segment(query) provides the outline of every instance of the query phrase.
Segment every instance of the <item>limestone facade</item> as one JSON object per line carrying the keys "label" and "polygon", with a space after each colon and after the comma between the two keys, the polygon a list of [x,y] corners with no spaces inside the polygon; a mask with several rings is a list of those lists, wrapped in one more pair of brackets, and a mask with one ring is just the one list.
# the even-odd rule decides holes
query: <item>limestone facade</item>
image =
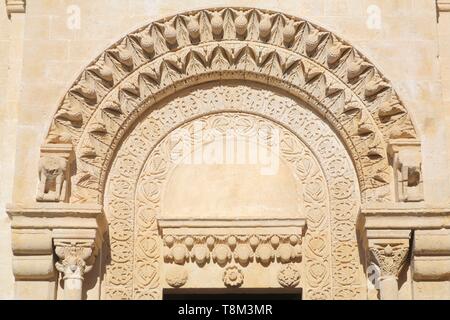
{"label": "limestone facade", "polygon": [[449,161],[450,85],[450,13],[448,1],[435,0],[369,1],[352,0],[254,1],[103,1],[1,1],[0,39],[2,52],[0,94],[2,143],[0,161],[2,167],[1,202],[0,297],[8,299],[162,299],[166,289],[213,289],[220,293],[250,289],[298,290],[302,299],[450,299],[450,210]]}

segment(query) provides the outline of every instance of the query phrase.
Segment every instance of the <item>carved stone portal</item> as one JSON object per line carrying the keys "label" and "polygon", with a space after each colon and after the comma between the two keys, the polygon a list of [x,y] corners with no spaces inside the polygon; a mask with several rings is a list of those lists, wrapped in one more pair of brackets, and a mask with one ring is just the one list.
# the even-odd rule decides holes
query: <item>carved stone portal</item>
{"label": "carved stone portal", "polygon": [[[228,287],[301,288],[305,299],[367,299],[365,268],[368,261],[357,238],[356,221],[361,203],[419,202],[423,199],[420,148],[412,122],[404,105],[387,79],[358,51],[339,37],[309,22],[279,13],[256,9],[218,8],[180,14],[145,26],[116,42],[87,67],[64,97],[54,117],[40,160],[37,200],[50,208],[50,201],[60,209],[80,203],[103,205],[109,228],[102,258],[101,297],[105,299],[160,299],[164,288],[223,288]],[[53,243],[60,261],[56,265],[66,283],[66,297],[80,298],[83,276],[89,269],[96,252],[86,238],[72,236],[58,237],[57,229],[44,225],[45,232],[39,234],[46,246],[40,257],[42,272],[32,277],[18,267],[15,273],[18,279],[47,279],[54,276],[53,259],[47,243]],[[391,270],[401,266],[406,256],[403,244],[378,242],[369,244],[373,257],[389,281],[387,287],[394,288],[395,272]],[[22,266],[27,247],[16,244],[17,265]],[[68,230],[74,225],[72,217],[54,222]],[[19,213],[14,224],[25,228]],[[252,150],[247,156],[229,150]],[[83,232],[85,226],[76,225],[75,230]],[[52,214],[39,210],[41,218]],[[14,233],[19,240],[23,235],[21,230]]]}
{"label": "carved stone portal", "polygon": [[[363,269],[359,262],[355,225],[359,201],[355,174],[345,149],[330,128],[302,102],[254,84],[223,83],[219,86],[209,85],[182,93],[144,118],[125,141],[114,162],[107,187],[106,208],[111,232],[111,264],[106,266],[105,298],[158,298],[167,278],[165,265],[181,265],[189,270],[189,281],[183,286],[224,287],[223,277],[226,267],[233,266],[239,267],[244,278],[241,286],[282,287],[277,275],[284,265],[294,263],[300,275],[298,286],[303,287],[305,299],[361,298],[365,295]],[[247,164],[221,165],[223,158],[206,158],[231,142],[237,147],[239,140],[244,147],[256,146],[253,150],[264,152],[272,162]],[[271,230],[280,218],[295,226],[294,220],[305,218],[301,231]],[[240,222],[243,218],[256,223],[263,217],[267,222],[262,230],[240,230]],[[215,229],[198,235],[199,227],[188,227],[205,219],[216,222]],[[167,234],[166,221],[178,222],[178,235]],[[263,171],[275,163],[275,174]],[[283,126],[271,121],[272,116],[283,120]],[[271,274],[271,277],[254,277],[261,272]],[[256,136],[266,141],[253,140]]]}

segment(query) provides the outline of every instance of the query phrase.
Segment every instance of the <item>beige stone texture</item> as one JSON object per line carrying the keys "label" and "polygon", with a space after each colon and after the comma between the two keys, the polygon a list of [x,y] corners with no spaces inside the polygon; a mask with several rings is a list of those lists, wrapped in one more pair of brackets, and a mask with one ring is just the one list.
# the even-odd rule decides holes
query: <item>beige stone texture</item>
{"label": "beige stone texture", "polygon": [[[25,8],[0,0],[0,169],[0,299],[70,299],[161,298],[162,288],[190,287],[303,288],[304,299],[450,299],[450,85],[450,12],[446,1],[404,0],[194,0],[28,0]],[[211,129],[221,130],[223,121],[256,130],[267,127],[282,133],[282,151],[275,155],[280,170],[273,176],[260,175],[262,164],[244,166],[214,165],[173,165],[160,172],[157,165],[172,149],[177,130],[193,130],[196,118]],[[195,42],[195,26],[168,20],[174,27],[176,45],[167,30],[158,36],[164,45],[152,42],[173,73],[168,76],[159,70],[158,62],[135,31],[161,19],[191,11],[185,17],[213,7],[256,7],[258,18],[272,10],[306,32],[291,39],[274,14],[269,24],[271,40],[256,38],[246,41],[239,34],[239,23],[248,31],[254,21],[240,22],[221,13],[232,29],[220,30],[210,42],[204,41],[205,30],[199,30],[201,40]],[[131,232],[114,210],[129,189],[137,196],[128,198],[137,208],[129,219],[137,219]],[[141,241],[153,255],[145,267],[120,255],[131,250],[145,256],[129,238]],[[315,43],[304,20],[330,32],[331,42],[339,47],[327,46],[321,37]],[[319,265],[329,275],[315,292],[310,270]],[[207,59],[218,58],[217,43],[237,65],[222,66]],[[336,157],[346,182],[334,177],[336,167],[328,166],[330,154]],[[121,39],[130,34],[136,36],[131,59]],[[286,110],[302,110],[302,114],[275,115],[270,101]],[[83,104],[82,121],[68,98],[73,93]],[[353,65],[359,85],[350,80],[353,49],[361,53]],[[100,65],[107,54],[114,63],[110,75]],[[157,85],[133,87],[138,75]],[[105,71],[106,76],[93,76],[94,86],[83,78],[86,74]],[[241,43],[249,43],[247,54],[233,56]],[[311,129],[295,122],[298,117],[320,127]],[[136,68],[136,77],[125,70],[130,58]],[[134,106],[139,112],[126,121],[124,114]],[[327,258],[314,256],[313,249],[327,251]],[[148,179],[153,176],[165,188],[154,187]],[[150,221],[138,217],[141,211],[151,212]],[[199,51],[195,59],[188,55],[190,45]],[[132,281],[127,271],[145,275]],[[164,226],[160,235],[154,223],[159,219]],[[301,53],[289,46],[301,40]],[[111,228],[110,234],[105,236],[105,217]],[[342,225],[351,225],[351,232],[340,232]],[[63,129],[55,125],[54,119],[63,119]],[[318,211],[325,212],[323,220],[315,220]],[[282,228],[267,219],[278,217]],[[294,73],[288,66],[288,58],[293,58]],[[253,276],[266,271],[267,280]],[[304,175],[304,160],[312,171]],[[109,77],[121,85],[108,86]],[[74,148],[64,138],[68,131]],[[267,153],[266,146],[257,145],[256,149]],[[213,25],[211,9],[206,23]],[[327,110],[327,119],[321,115],[321,106]],[[231,225],[225,235],[220,226]],[[343,103],[332,98],[346,95]],[[169,46],[180,46],[171,55]],[[97,71],[83,71],[91,64]],[[381,120],[377,115],[393,112]],[[352,119],[340,115],[359,114]],[[372,282],[371,273],[381,277]],[[113,247],[104,239],[111,236]],[[176,111],[188,109],[181,117]],[[250,56],[258,57],[251,66]],[[136,159],[127,156],[136,152]]]}

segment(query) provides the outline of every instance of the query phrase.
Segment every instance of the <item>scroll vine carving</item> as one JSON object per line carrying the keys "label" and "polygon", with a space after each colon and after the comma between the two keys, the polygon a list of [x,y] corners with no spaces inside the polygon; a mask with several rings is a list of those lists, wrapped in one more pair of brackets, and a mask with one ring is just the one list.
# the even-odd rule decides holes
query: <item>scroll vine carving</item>
{"label": "scroll vine carving", "polygon": [[[127,216],[125,223],[131,230],[137,221],[135,231],[126,231],[128,241],[122,241],[112,234],[113,239],[112,246],[122,248],[113,254],[113,263],[108,267],[107,288],[112,292],[117,292],[118,288],[126,292],[125,296],[138,296],[133,291],[133,280],[152,284],[147,290],[159,290],[158,263],[162,246],[156,231],[156,216],[160,209],[159,200],[164,177],[168,172],[170,148],[163,141],[156,146],[160,138],[176,128],[175,123],[184,123],[203,114],[223,112],[233,110],[258,114],[265,118],[278,118],[294,133],[303,139],[308,146],[303,145],[289,130],[283,129],[282,152],[293,167],[300,180],[306,181],[303,187],[304,206],[308,217],[308,229],[303,246],[304,262],[302,280],[305,284],[305,296],[310,299],[357,298],[363,293],[364,282],[357,257],[348,254],[349,247],[357,248],[354,230],[358,201],[357,186],[349,159],[344,148],[329,127],[313,113],[293,100],[263,89],[244,86],[229,85],[217,87],[207,87],[195,90],[186,95],[181,95],[163,107],[155,109],[135,130],[126,140],[113,165],[107,191],[107,209],[113,221]],[[305,159],[305,152],[312,148],[320,161],[320,168],[311,152]],[[139,274],[148,274],[145,278],[128,276],[127,269]],[[145,175],[139,175],[140,169],[146,160]],[[135,209],[133,195],[136,191],[138,196]],[[240,113],[238,118],[249,118],[244,114]],[[143,266],[146,272],[136,271]],[[135,190],[133,181],[139,182]],[[122,213],[120,208],[126,209],[128,213]],[[321,176],[321,166],[326,176]],[[123,166],[125,160],[129,165]],[[143,196],[144,202],[138,199]]]}

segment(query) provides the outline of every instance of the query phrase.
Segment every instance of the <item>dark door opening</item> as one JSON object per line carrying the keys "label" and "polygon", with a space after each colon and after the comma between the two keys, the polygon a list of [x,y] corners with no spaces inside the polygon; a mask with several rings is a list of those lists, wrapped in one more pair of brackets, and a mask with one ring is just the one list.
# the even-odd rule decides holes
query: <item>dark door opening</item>
{"label": "dark door opening", "polygon": [[301,290],[275,289],[239,289],[235,290],[221,289],[194,289],[163,289],[163,300],[220,300],[224,301],[229,300],[301,300],[302,298]]}

